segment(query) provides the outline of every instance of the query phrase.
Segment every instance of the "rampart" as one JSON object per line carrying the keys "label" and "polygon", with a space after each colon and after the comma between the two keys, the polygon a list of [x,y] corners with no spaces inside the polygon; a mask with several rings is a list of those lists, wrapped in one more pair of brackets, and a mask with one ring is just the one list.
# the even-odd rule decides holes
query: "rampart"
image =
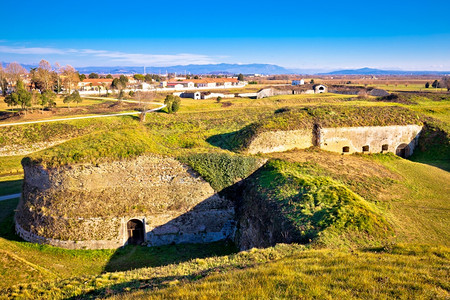
{"label": "rampart", "polygon": [[82,164],[51,169],[46,169],[39,165],[24,165],[25,174],[22,199],[19,204],[15,219],[17,233],[27,241],[43,243],[71,249],[88,249],[117,248],[129,243],[146,243],[152,246],[174,243],[196,243],[216,241],[231,238],[234,233],[234,206],[232,202],[217,195],[208,183],[189,167],[172,158],[153,155],[147,155],[131,160],[97,164]]}
{"label": "rampart", "polygon": [[257,134],[249,144],[247,148],[247,152],[253,154],[261,153],[280,152],[295,149],[303,149],[313,146],[317,146],[324,150],[347,154],[356,152],[365,153],[382,153],[391,152],[403,157],[407,157],[411,155],[416,147],[422,126],[416,125],[397,125],[393,126],[376,126],[323,128],[315,127],[310,129],[300,130],[272,131],[268,131]]}

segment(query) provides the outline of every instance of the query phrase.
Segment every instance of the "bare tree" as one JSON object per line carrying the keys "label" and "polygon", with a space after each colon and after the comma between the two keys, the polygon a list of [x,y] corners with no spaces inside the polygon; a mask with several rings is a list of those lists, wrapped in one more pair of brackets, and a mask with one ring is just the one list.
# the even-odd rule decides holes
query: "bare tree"
{"label": "bare tree", "polygon": [[54,72],[53,75],[55,79],[57,85],[56,86],[56,90],[57,94],[59,94],[61,90],[61,74],[62,68],[58,62],[56,62],[53,69]]}
{"label": "bare tree", "polygon": [[8,77],[10,81],[15,83],[16,82],[20,80],[21,80],[21,76],[27,74],[27,70],[20,65],[20,64],[16,62],[11,62],[6,68],[6,72]]}
{"label": "bare tree", "polygon": [[79,77],[76,71],[72,66],[68,65],[64,67],[63,66],[62,71],[63,81],[66,89],[68,89],[68,92],[70,95],[72,88],[75,88],[79,81]]}
{"label": "bare tree", "polygon": [[450,76],[444,76],[443,78],[442,76],[441,83],[442,87],[447,89],[447,91],[450,91]]}
{"label": "bare tree", "polygon": [[1,63],[0,64],[0,87],[4,96],[8,95],[7,94],[8,84],[8,79],[6,71],[3,67]]}
{"label": "bare tree", "polygon": [[142,108],[142,112],[140,116],[140,122],[145,122],[146,118],[147,110],[147,104],[155,99],[156,95],[155,91],[145,92],[138,91],[136,94],[136,98],[139,102]]}
{"label": "bare tree", "polygon": [[36,76],[38,80],[42,83],[42,87],[44,91],[48,90],[51,88],[52,78],[52,69],[51,65],[48,61],[44,60],[39,61],[39,66],[36,71]]}

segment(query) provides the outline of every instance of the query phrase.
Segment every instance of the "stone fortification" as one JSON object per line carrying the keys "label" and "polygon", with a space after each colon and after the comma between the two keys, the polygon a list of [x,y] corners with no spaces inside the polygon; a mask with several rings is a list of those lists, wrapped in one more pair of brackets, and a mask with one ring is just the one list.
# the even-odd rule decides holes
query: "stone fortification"
{"label": "stone fortification", "polygon": [[302,130],[266,131],[258,134],[252,139],[247,148],[247,152],[253,154],[261,153],[280,152],[296,149],[304,149],[313,146],[317,146],[324,150],[341,153],[380,153],[391,152],[406,158],[411,155],[416,147],[422,126],[416,125],[400,125],[396,126],[375,126],[353,127],[320,128],[320,125],[313,128]]}
{"label": "stone fortification", "polygon": [[[131,242],[145,242],[151,245],[188,242],[193,243],[208,242],[226,239],[234,234],[234,207],[232,202],[217,195],[210,185],[189,167],[172,158],[152,155],[138,157],[132,160],[98,164],[84,164],[47,169],[40,166],[24,164],[25,174],[22,199],[19,204],[15,219],[17,232],[26,240],[73,249],[83,249],[116,248]],[[136,229],[130,225],[131,221],[143,227]]]}

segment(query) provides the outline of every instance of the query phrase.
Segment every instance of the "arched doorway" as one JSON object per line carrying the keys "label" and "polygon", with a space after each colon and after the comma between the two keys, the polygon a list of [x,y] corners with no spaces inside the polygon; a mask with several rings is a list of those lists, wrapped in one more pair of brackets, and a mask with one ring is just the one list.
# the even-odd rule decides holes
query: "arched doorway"
{"label": "arched doorway", "polygon": [[142,221],[135,219],[133,219],[127,222],[127,229],[128,239],[127,244],[129,244],[138,245],[144,242],[144,225]]}
{"label": "arched doorway", "polygon": [[396,155],[402,157],[402,158],[406,158],[410,156],[410,150],[408,144],[404,143],[398,146],[396,150]]}

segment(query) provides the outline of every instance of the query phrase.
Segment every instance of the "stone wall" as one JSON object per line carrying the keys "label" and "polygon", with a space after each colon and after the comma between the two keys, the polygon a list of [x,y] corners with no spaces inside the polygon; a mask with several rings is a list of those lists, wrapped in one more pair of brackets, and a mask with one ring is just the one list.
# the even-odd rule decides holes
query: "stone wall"
{"label": "stone wall", "polygon": [[286,151],[297,148],[300,149],[308,148],[314,145],[328,151],[343,153],[344,147],[349,147],[345,153],[353,153],[357,152],[372,153],[389,152],[396,153],[397,148],[401,145],[408,145],[408,156],[412,154],[417,144],[418,139],[422,126],[416,125],[406,125],[404,126],[378,126],[356,127],[323,128],[317,127],[309,129],[285,131],[269,131],[258,134],[251,142],[248,147],[247,152],[251,154],[263,153],[280,152]]}
{"label": "stone wall", "polygon": [[247,150],[248,153],[253,154],[262,153],[281,152],[286,151],[297,148],[307,148],[313,146],[313,134],[311,130],[293,130],[291,131],[269,131],[258,134],[250,144]]}
{"label": "stone wall", "polygon": [[[416,125],[407,125],[403,126],[382,126],[360,127],[328,128],[321,128],[318,147],[325,150],[342,153],[344,147],[348,147],[348,153],[360,152],[371,153],[390,152],[395,153],[397,148],[402,144],[407,144],[409,148],[410,154],[414,151],[422,126]],[[383,149],[383,145],[388,148]]]}
{"label": "stone wall", "polygon": [[22,199],[19,203],[15,219],[17,232],[26,240],[73,249],[84,248],[92,249],[103,248],[116,248],[128,243],[127,222],[132,219],[142,220],[145,225],[145,241],[150,245],[158,245],[173,243],[193,242],[197,243],[215,241],[228,238],[234,234],[234,206],[232,202],[217,195],[208,183],[189,167],[172,158],[147,155],[131,160],[106,163],[96,165],[86,164],[67,166],[55,169],[47,169],[40,166],[24,166],[25,175]]}

